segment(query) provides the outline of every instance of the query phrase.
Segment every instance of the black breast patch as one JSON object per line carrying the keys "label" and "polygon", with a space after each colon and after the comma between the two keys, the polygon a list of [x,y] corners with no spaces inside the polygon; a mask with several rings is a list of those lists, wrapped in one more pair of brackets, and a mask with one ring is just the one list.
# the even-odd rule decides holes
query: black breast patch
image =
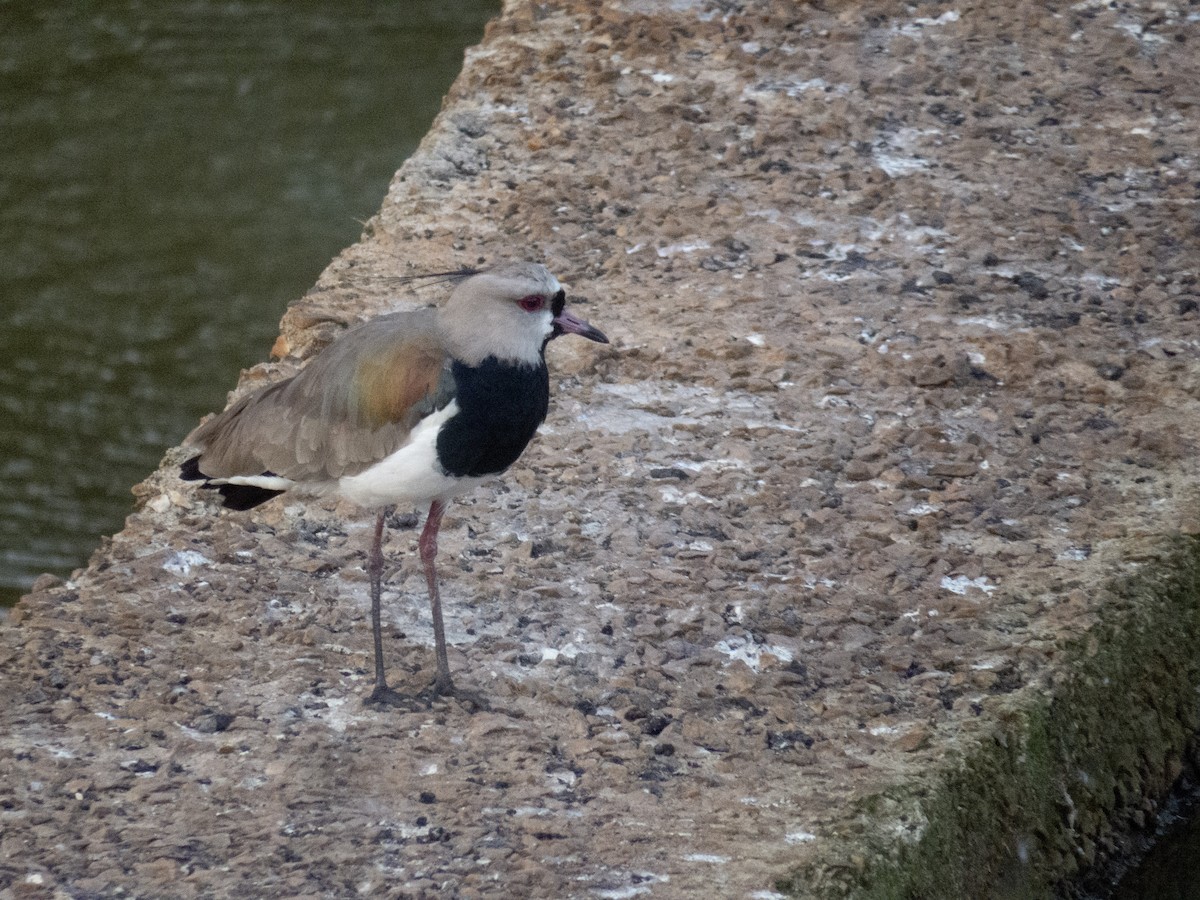
{"label": "black breast patch", "polygon": [[538,366],[513,366],[490,357],[477,367],[470,367],[455,361],[452,369],[459,412],[443,425],[437,436],[438,461],[448,475],[480,477],[502,472],[515,462],[547,415],[549,400],[548,372],[544,361]]}

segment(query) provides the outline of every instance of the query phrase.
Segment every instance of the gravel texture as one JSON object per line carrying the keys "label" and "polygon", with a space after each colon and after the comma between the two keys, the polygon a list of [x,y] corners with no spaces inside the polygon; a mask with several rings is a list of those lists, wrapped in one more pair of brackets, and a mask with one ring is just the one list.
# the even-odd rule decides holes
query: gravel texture
{"label": "gravel texture", "polygon": [[[441,287],[411,291],[398,277],[511,257],[546,260],[611,347],[564,339],[551,346],[552,414],[531,449],[501,481],[450,506],[440,546],[452,669],[496,706],[473,714],[454,701],[415,713],[366,710],[371,664],[365,560],[371,517],[350,507],[275,501],[249,514],[227,514],[173,476],[178,454],[136,489],[141,509],[65,584],[45,577],[0,629],[0,896],[41,896],[776,897],[792,872],[867,865],[852,849],[863,800],[928,776],[1028,700],[1054,692],[1067,647],[1105,614],[1105,583],[1155,558],[1165,536],[1200,531],[1200,365],[1196,8],[1183,2],[961,4],[514,0],[473,51],[422,149],[399,170],[380,213],[284,318],[276,361],[247,372],[244,387],[286,374],[346,324],[404,304],[436,301]],[[416,690],[433,677],[432,639],[412,517],[402,510],[387,533],[386,648],[395,683]]]}

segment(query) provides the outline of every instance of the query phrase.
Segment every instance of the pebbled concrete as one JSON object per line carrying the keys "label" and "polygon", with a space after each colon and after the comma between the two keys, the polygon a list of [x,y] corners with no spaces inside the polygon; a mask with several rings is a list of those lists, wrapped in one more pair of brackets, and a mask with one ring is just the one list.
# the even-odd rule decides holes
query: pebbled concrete
{"label": "pebbled concrete", "polygon": [[[377,217],[284,317],[275,361],[245,373],[245,386],[291,371],[346,324],[404,303],[434,302],[439,290],[402,288],[398,277],[513,256],[546,259],[614,345],[554,344],[552,416],[533,447],[502,481],[450,508],[442,542],[452,666],[499,709],[473,715],[452,702],[425,712],[380,714],[360,706],[371,680],[365,556],[369,518],[354,509],[276,502],[248,515],[221,514],[173,477],[174,454],[136,490],[141,510],[65,584],[45,578],[0,627],[0,890],[10,896],[485,896],[508,897],[1042,896],[1147,820],[1185,762],[1197,723],[1197,555],[1200,416],[1195,14],[1185,3],[833,4],[629,0],[599,4],[510,2],[468,60],[421,150],[400,169]],[[431,639],[411,520],[397,519],[389,535],[390,664],[415,689],[432,677]]]}

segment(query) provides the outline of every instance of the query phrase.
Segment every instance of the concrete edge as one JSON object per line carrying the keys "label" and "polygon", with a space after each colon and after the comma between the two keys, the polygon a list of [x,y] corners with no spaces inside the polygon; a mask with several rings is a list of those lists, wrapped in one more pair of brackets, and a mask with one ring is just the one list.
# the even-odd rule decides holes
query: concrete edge
{"label": "concrete edge", "polygon": [[[1065,679],[1042,690],[1019,694],[1007,716],[965,754],[948,760],[942,769],[860,801],[853,813],[854,830],[844,834],[841,844],[777,884],[777,889],[799,897],[840,898],[1045,897],[1057,884],[1119,846],[1120,833],[1145,825],[1182,769],[1200,721],[1196,692],[1200,679],[1200,538],[1177,538],[1136,576],[1112,580],[1100,624],[1063,650]],[[284,312],[284,331],[294,315],[296,332],[313,327],[299,299]],[[378,212],[365,228],[363,238],[373,237]],[[423,143],[439,132],[436,119]],[[450,107],[445,100],[440,120]]]}
{"label": "concrete edge", "polygon": [[864,798],[854,818],[862,830],[845,836],[843,846],[780,882],[777,889],[795,896],[827,898],[1017,898],[1045,897],[1121,847],[1122,835],[1152,825],[1157,808],[1197,749],[1193,739],[1200,725],[1200,537],[1171,538],[1137,575],[1113,579],[1106,590],[1111,596],[1096,627],[1064,648],[1066,677],[1038,696],[1025,695],[991,734],[975,741],[973,750],[921,782]]}

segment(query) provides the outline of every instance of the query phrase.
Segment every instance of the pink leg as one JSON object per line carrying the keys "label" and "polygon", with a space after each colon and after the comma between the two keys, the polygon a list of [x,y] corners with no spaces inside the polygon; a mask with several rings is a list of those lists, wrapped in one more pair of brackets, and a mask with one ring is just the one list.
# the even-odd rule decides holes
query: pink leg
{"label": "pink leg", "polygon": [[372,605],[371,610],[375,658],[375,688],[370,700],[379,702],[391,692],[386,683],[383,656],[381,625],[381,590],[383,566],[382,541],[386,515],[390,509],[384,508],[378,512],[375,523],[373,540],[368,559],[368,570]]}
{"label": "pink leg", "polygon": [[427,520],[419,540],[419,552],[423,565],[430,597],[432,619],[435,641],[437,672],[432,691],[435,696],[453,694],[455,690],[450,676],[443,618],[438,585],[435,561],[438,548],[437,543],[438,532],[445,509],[445,503],[436,499],[431,504]]}
{"label": "pink leg", "polygon": [[391,508],[380,511],[376,520],[374,538],[368,562],[368,570],[371,578],[372,620],[375,651],[375,688],[365,702],[371,705],[400,707],[414,709],[435,697],[452,696],[470,704],[476,709],[490,709],[489,701],[469,691],[464,692],[454,686],[450,673],[443,617],[435,563],[438,532],[445,510],[445,502],[433,500],[418,545],[429,591],[434,634],[437,672],[434,682],[428,689],[415,696],[405,696],[388,687],[386,683],[383,661],[380,616],[382,571],[383,567],[382,542],[385,518]]}

